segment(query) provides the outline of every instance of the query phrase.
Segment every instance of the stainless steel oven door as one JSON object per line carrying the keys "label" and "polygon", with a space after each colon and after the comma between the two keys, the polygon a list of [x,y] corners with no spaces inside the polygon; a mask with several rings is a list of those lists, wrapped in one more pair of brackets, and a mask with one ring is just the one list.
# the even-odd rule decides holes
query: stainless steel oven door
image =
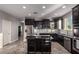
{"label": "stainless steel oven door", "polygon": [[79,38],[78,40],[77,38],[73,40],[73,47],[78,50],[79,50]]}

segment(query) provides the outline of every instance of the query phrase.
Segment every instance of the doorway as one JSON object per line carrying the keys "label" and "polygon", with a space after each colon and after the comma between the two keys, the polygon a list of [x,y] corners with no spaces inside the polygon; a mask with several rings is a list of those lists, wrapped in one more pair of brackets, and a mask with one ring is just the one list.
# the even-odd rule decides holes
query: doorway
{"label": "doorway", "polygon": [[18,37],[21,37],[21,26],[18,26]]}

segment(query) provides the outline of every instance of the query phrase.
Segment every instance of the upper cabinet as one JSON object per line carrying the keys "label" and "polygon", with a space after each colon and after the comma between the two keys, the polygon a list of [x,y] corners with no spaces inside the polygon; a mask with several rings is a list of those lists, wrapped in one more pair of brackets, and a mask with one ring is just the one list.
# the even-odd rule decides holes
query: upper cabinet
{"label": "upper cabinet", "polygon": [[54,25],[54,29],[58,29],[57,22],[58,22],[58,18],[54,18],[56,19],[53,19]]}
{"label": "upper cabinet", "polygon": [[79,37],[79,5],[78,5],[72,9],[73,15],[73,32],[75,37]]}
{"label": "upper cabinet", "polygon": [[50,28],[50,23],[49,19],[43,19],[42,24],[42,28]]}
{"label": "upper cabinet", "polygon": [[73,15],[73,25],[74,27],[78,27],[79,25],[79,5],[78,5],[72,9]]}
{"label": "upper cabinet", "polygon": [[36,28],[37,27],[39,29],[43,28],[42,27],[42,21],[34,21],[34,25],[32,25]]}
{"label": "upper cabinet", "polygon": [[25,19],[25,25],[33,25],[34,23],[34,19]]}
{"label": "upper cabinet", "polygon": [[37,27],[39,29],[46,29],[50,28],[50,23],[49,19],[44,19],[40,21],[34,21],[34,27]]}

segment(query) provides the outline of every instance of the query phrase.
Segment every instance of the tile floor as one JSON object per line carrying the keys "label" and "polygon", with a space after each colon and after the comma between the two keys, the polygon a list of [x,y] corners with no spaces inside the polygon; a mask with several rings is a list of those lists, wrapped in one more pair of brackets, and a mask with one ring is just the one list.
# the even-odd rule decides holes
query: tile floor
{"label": "tile floor", "polygon": [[[23,40],[19,40],[15,42],[7,45],[5,46],[3,47],[5,48],[0,49],[0,54],[26,54],[27,52],[27,42],[23,42]],[[58,43],[56,42],[52,42],[51,45],[52,43],[51,48],[52,52],[50,53],[55,54],[70,54],[67,50]]]}
{"label": "tile floor", "polygon": [[58,43],[56,42],[52,42],[51,44],[51,48],[52,52],[50,53],[55,54],[70,54],[65,48]]}
{"label": "tile floor", "polygon": [[21,41],[23,40],[18,40],[20,41],[17,41],[13,43],[9,44],[5,46],[3,47],[5,48],[0,49],[0,54],[23,54],[27,53],[27,45],[26,44],[28,43]]}

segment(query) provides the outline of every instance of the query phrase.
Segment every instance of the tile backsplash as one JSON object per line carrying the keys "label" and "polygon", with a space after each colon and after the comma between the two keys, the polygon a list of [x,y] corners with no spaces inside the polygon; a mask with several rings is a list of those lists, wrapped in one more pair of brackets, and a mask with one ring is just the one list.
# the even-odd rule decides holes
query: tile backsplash
{"label": "tile backsplash", "polygon": [[66,30],[62,30],[54,29],[55,30],[49,29],[34,29],[34,34],[39,33],[54,33],[63,34],[68,36],[72,36],[73,34],[73,32],[71,31]]}
{"label": "tile backsplash", "polygon": [[68,36],[73,36],[73,31],[64,30],[60,30],[60,34],[64,34]]}
{"label": "tile backsplash", "polygon": [[34,29],[34,33],[51,33],[51,29]]}

